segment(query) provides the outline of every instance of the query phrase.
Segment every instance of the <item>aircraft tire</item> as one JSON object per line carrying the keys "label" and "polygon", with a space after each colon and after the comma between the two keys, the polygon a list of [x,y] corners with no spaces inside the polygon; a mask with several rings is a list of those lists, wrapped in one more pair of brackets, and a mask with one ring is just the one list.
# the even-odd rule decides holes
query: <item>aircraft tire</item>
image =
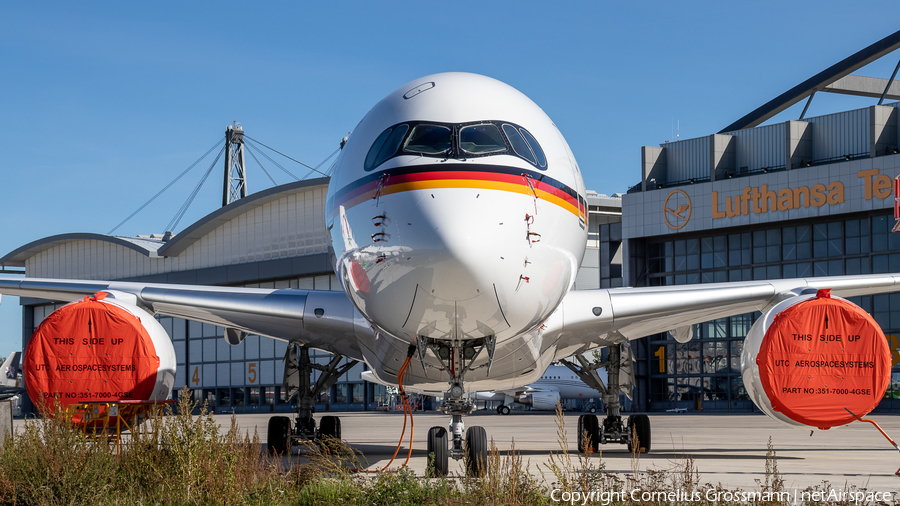
{"label": "aircraft tire", "polygon": [[[636,414],[629,417],[629,431],[636,432],[640,448],[636,450],[640,453],[649,453],[651,448],[651,427],[649,417],[645,414]],[[633,444],[631,450],[635,451]]]}
{"label": "aircraft tire", "polygon": [[319,431],[320,437],[331,437],[340,440],[341,438],[341,423],[339,417],[333,416],[323,416],[320,422],[320,429]]}
{"label": "aircraft tire", "polygon": [[436,426],[429,429],[427,437],[427,450],[428,460],[426,472],[426,476],[433,477],[443,477],[448,475],[448,459],[449,455],[448,446],[448,436],[447,431],[444,427]]}
{"label": "aircraft tire", "polygon": [[586,431],[589,438],[587,442],[590,446],[592,454],[596,452],[599,445],[599,437],[600,427],[598,419],[596,415],[579,415],[579,422],[578,447],[580,453],[586,453],[587,446],[585,443],[583,436]]}
{"label": "aircraft tire", "polygon": [[498,408],[501,415],[509,415],[511,410],[509,406],[503,405]]}
{"label": "aircraft tire", "polygon": [[290,436],[290,419],[285,416],[274,416],[269,418],[267,429],[267,449],[270,454],[275,454],[282,455],[289,454],[291,449]]}
{"label": "aircraft tire", "polygon": [[590,413],[592,414],[596,413],[597,410],[596,407],[592,406],[589,410]]}
{"label": "aircraft tire", "polygon": [[466,459],[467,475],[471,477],[475,477],[479,478],[484,476],[486,471],[488,455],[486,432],[484,428],[480,426],[473,426],[468,429],[466,433],[466,442],[467,450]]}

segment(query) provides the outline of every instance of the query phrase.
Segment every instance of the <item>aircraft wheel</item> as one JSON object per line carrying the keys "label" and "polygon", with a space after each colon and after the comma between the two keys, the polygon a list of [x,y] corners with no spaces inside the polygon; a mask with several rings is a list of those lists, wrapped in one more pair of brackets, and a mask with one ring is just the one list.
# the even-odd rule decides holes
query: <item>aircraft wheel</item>
{"label": "aircraft wheel", "polygon": [[496,410],[497,414],[500,414],[502,406],[502,405],[498,406],[497,406]]}
{"label": "aircraft wheel", "polygon": [[[592,453],[596,452],[599,444],[599,433],[600,431],[598,418],[594,415],[580,415],[578,426],[578,450],[582,453],[586,453],[586,449],[590,447]],[[584,437],[586,431],[587,433],[587,442]]]}
{"label": "aircraft wheel", "polygon": [[320,422],[320,429],[319,431],[320,437],[331,437],[340,440],[341,438],[341,423],[339,418],[335,416],[323,416]]}
{"label": "aircraft wheel", "polygon": [[282,455],[289,454],[291,449],[290,436],[290,421],[288,417],[284,416],[274,416],[269,419],[267,429],[267,449],[270,454],[278,454]]}
{"label": "aircraft wheel", "polygon": [[448,446],[448,437],[447,430],[443,427],[437,426],[429,429],[427,437],[427,448],[428,462],[426,471],[426,475],[430,477],[442,477],[448,475],[448,459],[449,455]]}
{"label": "aircraft wheel", "polygon": [[589,412],[593,414],[596,413],[597,410],[596,407],[592,406],[589,410]]}
{"label": "aircraft wheel", "polygon": [[[643,413],[629,416],[629,423],[628,428],[630,432],[637,435],[639,447],[637,450],[640,453],[649,453],[651,446],[651,427],[649,417]],[[632,444],[632,451],[635,451],[634,444]]]}
{"label": "aircraft wheel", "polygon": [[509,406],[503,405],[499,407],[499,413],[503,415],[509,415],[511,410]]}
{"label": "aircraft wheel", "polygon": [[467,452],[466,457],[467,474],[471,477],[483,477],[486,471],[488,455],[486,432],[484,428],[480,426],[473,426],[468,429],[466,433]]}

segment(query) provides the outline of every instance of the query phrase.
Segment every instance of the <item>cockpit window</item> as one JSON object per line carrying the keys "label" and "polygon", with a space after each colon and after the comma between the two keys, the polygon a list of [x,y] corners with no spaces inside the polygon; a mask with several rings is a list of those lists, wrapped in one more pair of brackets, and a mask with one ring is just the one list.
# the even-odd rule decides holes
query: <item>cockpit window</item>
{"label": "cockpit window", "polygon": [[483,157],[505,154],[516,156],[525,160],[540,170],[547,170],[547,159],[542,149],[533,135],[521,126],[496,120],[483,120],[457,124],[441,124],[418,121],[404,123],[392,126],[383,131],[372,144],[364,160],[364,170],[371,171],[390,159],[402,154],[450,159],[459,159]]}
{"label": "cockpit window", "polygon": [[428,155],[435,155],[449,152],[451,145],[451,129],[445,126],[430,124],[421,124],[414,126],[403,148],[404,152]]}
{"label": "cockpit window", "polygon": [[365,160],[365,170],[371,170],[396,154],[398,148],[409,128],[407,124],[402,124],[389,128],[381,133],[373,144],[368,153]]}
{"label": "cockpit window", "polygon": [[521,157],[533,164],[537,166],[537,161],[528,144],[520,133],[518,128],[510,124],[503,124],[503,130],[510,142],[514,151]]}
{"label": "cockpit window", "polygon": [[520,128],[519,130],[531,148],[533,153],[537,159],[537,165],[540,167],[546,167],[546,158],[540,146],[537,141],[526,129]]}
{"label": "cockpit window", "polygon": [[462,127],[459,134],[460,146],[461,150],[468,154],[477,155],[482,155],[492,153],[497,153],[507,151],[507,147],[499,130],[494,124],[487,123]]}
{"label": "cockpit window", "polygon": [[387,129],[378,136],[368,152],[365,161],[364,166],[365,170],[370,170],[376,166],[375,160],[381,148],[391,133],[394,127]]}

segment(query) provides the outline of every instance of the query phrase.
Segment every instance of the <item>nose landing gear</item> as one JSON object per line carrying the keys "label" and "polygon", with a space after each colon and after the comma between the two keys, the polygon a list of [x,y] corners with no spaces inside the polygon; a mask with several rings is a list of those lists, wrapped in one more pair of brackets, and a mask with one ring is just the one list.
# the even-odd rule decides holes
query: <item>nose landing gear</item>
{"label": "nose landing gear", "polygon": [[488,452],[486,430],[481,426],[472,426],[466,431],[462,417],[475,410],[475,403],[467,397],[463,386],[465,373],[471,369],[472,364],[484,348],[489,351],[488,370],[493,356],[493,337],[469,341],[440,341],[423,338],[419,339],[419,352],[424,366],[424,350],[429,347],[450,373],[449,389],[445,394],[440,410],[451,417],[449,431],[439,426],[433,427],[428,431],[427,449],[429,458],[428,465],[428,475],[433,476],[446,476],[448,472],[448,459],[464,459],[467,475],[475,477],[483,476],[486,468]]}

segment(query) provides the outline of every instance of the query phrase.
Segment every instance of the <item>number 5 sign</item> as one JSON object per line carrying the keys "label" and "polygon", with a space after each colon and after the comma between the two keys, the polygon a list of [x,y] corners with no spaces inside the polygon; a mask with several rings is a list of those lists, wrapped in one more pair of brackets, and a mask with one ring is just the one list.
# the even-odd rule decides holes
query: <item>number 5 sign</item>
{"label": "number 5 sign", "polygon": [[258,362],[246,362],[246,380],[248,385],[254,385],[258,384]]}

